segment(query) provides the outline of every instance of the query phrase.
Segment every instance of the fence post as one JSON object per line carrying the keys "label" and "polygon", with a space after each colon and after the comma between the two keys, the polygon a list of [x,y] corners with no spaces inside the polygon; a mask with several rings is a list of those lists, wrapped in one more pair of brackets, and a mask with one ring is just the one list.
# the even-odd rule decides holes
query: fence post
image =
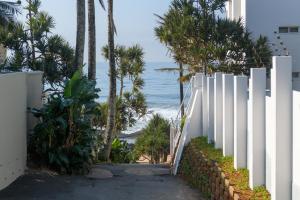
{"label": "fence post", "polygon": [[222,97],[223,99],[222,80],[222,73],[218,72],[216,73],[215,73],[214,92],[214,132],[215,148],[220,149],[222,149],[223,145],[223,102]]}
{"label": "fence post", "polygon": [[203,127],[202,125],[203,129],[203,136],[208,136],[208,116],[207,99],[207,77],[204,75],[202,78],[202,87],[203,85],[202,94],[202,109],[203,113],[202,111],[203,117],[202,116]]}
{"label": "fence post", "polygon": [[234,79],[234,165],[235,169],[246,168],[247,166],[247,112],[248,90],[248,77],[244,76],[235,76]]}
{"label": "fence post", "polygon": [[271,185],[272,189],[271,193],[272,199],[277,200],[287,199],[287,200],[292,198],[292,129],[292,83],[292,59],[289,55],[284,57],[273,57],[273,68],[271,71],[271,94],[273,110],[275,115],[274,117],[273,126],[275,127],[272,136],[274,144],[272,145],[274,158],[272,160],[271,166],[272,172]]}
{"label": "fence post", "polygon": [[198,74],[194,77],[193,82],[193,87],[192,85],[193,90],[193,93],[190,100],[189,104],[189,111],[186,116],[186,120],[189,119],[190,125],[189,127],[188,138],[191,139],[202,136],[201,135],[202,127],[201,123],[202,114],[201,110],[202,100],[201,98],[202,74]]}
{"label": "fence post", "polygon": [[265,144],[266,146],[265,137],[265,106],[266,84],[266,68],[251,68],[251,76],[249,84],[249,129],[248,135],[249,133],[248,141],[249,149],[248,157],[249,166],[249,178],[250,188],[254,190],[254,187],[264,185],[265,183]]}
{"label": "fence post", "polygon": [[231,74],[223,74],[223,155],[226,156],[233,156],[234,154],[234,131],[233,127],[234,121],[234,97],[233,99],[234,93],[234,86],[233,75]]}
{"label": "fence post", "polygon": [[208,77],[207,80],[207,98],[208,116],[208,143],[213,143],[214,141],[214,78],[212,77]]}
{"label": "fence post", "polygon": [[199,105],[199,119],[198,121],[200,134],[199,132],[200,137],[201,136],[203,136],[203,122],[202,124],[203,118],[203,107],[202,94],[203,96],[202,92],[203,84],[202,86],[202,81],[204,74],[200,73],[197,73],[196,76],[196,86],[199,92],[199,99],[200,97],[199,102],[200,100]]}

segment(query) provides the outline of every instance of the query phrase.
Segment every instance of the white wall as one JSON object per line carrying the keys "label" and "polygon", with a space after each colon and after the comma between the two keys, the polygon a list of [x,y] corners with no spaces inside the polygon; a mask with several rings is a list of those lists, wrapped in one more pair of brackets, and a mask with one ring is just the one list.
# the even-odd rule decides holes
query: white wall
{"label": "white wall", "polygon": [[40,93],[28,92],[28,85],[32,85],[33,89],[36,87],[41,87],[42,83],[41,80],[42,74],[38,73],[35,78],[31,77],[28,73],[18,73],[0,74],[0,147],[0,190],[6,187],[21,175],[23,174],[26,167],[27,147],[26,136],[27,138],[27,124],[35,124],[31,120],[27,118],[27,112],[28,102],[32,103],[31,100],[41,99],[41,96],[38,97],[34,96]]}
{"label": "white wall", "polygon": [[293,158],[293,200],[297,200],[300,199],[300,155],[299,157],[300,149],[300,121],[299,123],[300,117],[300,92],[296,91],[294,91],[293,96],[293,153],[294,151]]}
{"label": "white wall", "polygon": [[[300,72],[300,51],[300,33],[285,33],[279,34],[281,38],[280,40],[276,39],[277,35],[274,34],[274,30],[278,32],[280,26],[300,26],[300,11],[299,13],[300,1],[298,0],[232,0],[232,5],[230,10],[238,10],[237,6],[241,6],[239,11],[234,12],[230,15],[228,12],[227,17],[231,19],[236,19],[240,17],[245,21],[245,25],[248,30],[252,33],[253,38],[258,38],[260,35],[267,36],[270,42],[276,44],[276,47],[282,50],[280,43],[282,41],[287,48],[290,54],[293,58],[293,72]],[[294,78],[294,88],[300,89],[300,78]],[[278,56],[279,52],[274,52],[274,56]],[[283,50],[280,55],[285,55]],[[275,50],[275,46],[271,49]],[[227,9],[229,8],[227,5]]]}

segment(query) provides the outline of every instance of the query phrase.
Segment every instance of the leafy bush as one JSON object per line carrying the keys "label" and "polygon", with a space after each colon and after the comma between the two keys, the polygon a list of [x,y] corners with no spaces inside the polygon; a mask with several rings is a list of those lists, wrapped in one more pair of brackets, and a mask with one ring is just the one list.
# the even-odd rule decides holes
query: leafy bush
{"label": "leafy bush", "polygon": [[132,152],[133,150],[133,146],[129,144],[126,141],[122,141],[118,139],[115,139],[112,144],[111,157],[111,161],[114,163],[130,163],[135,161],[136,160]]}
{"label": "leafy bush", "polygon": [[58,171],[61,173],[85,173],[88,171],[94,157],[94,150],[97,144],[97,135],[95,129],[93,129],[92,122],[97,104],[94,100],[99,97],[98,96],[99,89],[95,89],[96,82],[88,80],[86,77],[81,77],[80,73],[76,72],[71,79],[67,81],[62,93],[54,93],[49,96],[45,105],[40,109],[32,109],[32,113],[40,120],[39,124],[34,128],[34,133],[30,139],[29,150],[30,158],[42,165],[46,165],[53,169]]}
{"label": "leafy bush", "polygon": [[170,125],[169,121],[161,117],[161,116],[157,114],[152,117],[149,123],[143,131],[143,134],[142,134],[138,137],[134,148],[134,152],[137,158],[143,155],[147,155],[151,157],[151,163],[159,163],[161,159],[161,158],[166,159],[166,158],[169,153],[170,148],[169,150],[170,139],[169,137]]}

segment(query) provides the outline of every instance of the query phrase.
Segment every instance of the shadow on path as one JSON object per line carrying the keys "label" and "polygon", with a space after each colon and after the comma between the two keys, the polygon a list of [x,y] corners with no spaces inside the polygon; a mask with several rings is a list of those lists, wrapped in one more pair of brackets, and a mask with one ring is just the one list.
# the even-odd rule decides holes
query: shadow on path
{"label": "shadow on path", "polygon": [[159,165],[127,165],[97,165],[88,176],[62,176],[52,175],[45,173],[38,172],[38,173],[31,172],[20,178],[8,188],[0,192],[0,199],[3,200],[201,200],[201,196],[199,192],[192,189],[184,182],[180,178],[171,176],[167,166]]}

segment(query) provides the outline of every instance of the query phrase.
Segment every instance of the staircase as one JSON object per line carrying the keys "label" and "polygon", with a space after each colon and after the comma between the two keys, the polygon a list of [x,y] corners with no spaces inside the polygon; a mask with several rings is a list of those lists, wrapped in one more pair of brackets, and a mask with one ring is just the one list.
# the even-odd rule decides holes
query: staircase
{"label": "staircase", "polygon": [[[184,100],[188,99],[188,103],[186,104],[185,111],[185,122],[182,128],[182,122],[181,113],[181,109],[184,103],[180,106],[178,114],[171,128],[170,135],[170,148],[172,159],[172,172],[175,176],[177,174],[179,165],[185,145],[189,143],[193,138],[201,136],[202,130],[202,125],[201,121],[202,117],[202,91],[202,74],[196,74],[191,80],[191,81],[185,95]],[[190,92],[190,96],[188,95]]]}

